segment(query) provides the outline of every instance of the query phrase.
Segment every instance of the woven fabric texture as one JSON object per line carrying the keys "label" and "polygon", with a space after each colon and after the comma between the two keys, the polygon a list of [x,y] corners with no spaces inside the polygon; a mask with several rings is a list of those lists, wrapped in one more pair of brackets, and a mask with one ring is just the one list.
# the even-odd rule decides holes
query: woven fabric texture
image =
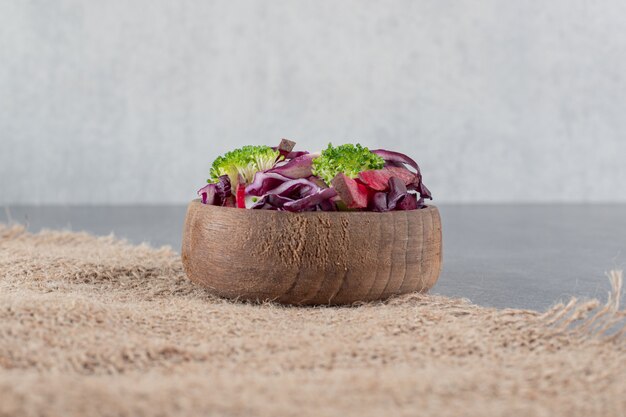
{"label": "woven fabric texture", "polygon": [[0,416],[154,416],[177,415],[247,416],[510,416],[624,416],[626,412],[626,340],[623,310],[619,308],[622,274],[613,271],[608,301],[574,299],[544,312],[493,309],[476,306],[465,300],[416,293],[383,302],[343,307],[286,307],[273,304],[244,304],[216,298],[186,280],[178,254],[171,249],[132,245],[112,237],[96,237],[83,233],[45,231],[34,235],[17,226],[0,226]]}

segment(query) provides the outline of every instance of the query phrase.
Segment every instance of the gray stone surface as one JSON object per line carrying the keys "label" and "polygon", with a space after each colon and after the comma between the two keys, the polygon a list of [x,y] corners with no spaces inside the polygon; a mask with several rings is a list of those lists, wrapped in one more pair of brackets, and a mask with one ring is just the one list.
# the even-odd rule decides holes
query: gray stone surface
{"label": "gray stone surface", "polygon": [[[444,267],[440,280],[432,292],[450,296],[464,297],[485,306],[544,309],[557,300],[576,296],[605,298],[610,286],[604,272],[616,268],[623,269],[626,264],[626,205],[441,205],[444,235]],[[13,222],[26,223],[33,232],[45,227],[89,231],[99,235],[113,233],[137,243],[145,241],[157,246],[167,244],[179,249],[185,212],[185,206],[69,207],[59,206],[37,207],[16,206],[8,209],[0,218],[0,222],[6,222],[9,214]]]}
{"label": "gray stone surface", "polygon": [[626,139],[626,24],[626,1],[616,0],[593,2],[576,0],[484,1],[415,0],[373,1],[349,0],[283,1],[226,0],[216,1],[170,0],[46,1],[2,0],[0,6],[0,204],[90,204],[183,203],[192,198],[206,176],[212,158],[230,148],[249,143],[272,143],[282,136],[296,139],[303,148],[319,149],[329,141],[355,141],[411,153],[422,165],[426,182],[440,202],[626,201]]}

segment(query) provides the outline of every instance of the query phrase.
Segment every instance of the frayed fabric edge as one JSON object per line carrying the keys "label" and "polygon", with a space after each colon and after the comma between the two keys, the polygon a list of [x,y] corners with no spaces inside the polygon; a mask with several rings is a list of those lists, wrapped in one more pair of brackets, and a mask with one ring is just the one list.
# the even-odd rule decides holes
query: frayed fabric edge
{"label": "frayed fabric edge", "polygon": [[539,321],[558,333],[565,333],[569,336],[579,339],[591,339],[607,341],[626,341],[626,309],[620,309],[620,300],[622,296],[623,270],[613,270],[607,273],[611,286],[606,303],[602,305],[598,299],[580,300],[573,296],[567,304],[561,303],[555,305],[540,316]]}

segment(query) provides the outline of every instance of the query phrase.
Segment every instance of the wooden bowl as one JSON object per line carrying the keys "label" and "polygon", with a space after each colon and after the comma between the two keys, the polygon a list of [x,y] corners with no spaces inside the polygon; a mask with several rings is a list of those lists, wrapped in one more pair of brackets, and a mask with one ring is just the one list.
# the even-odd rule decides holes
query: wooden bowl
{"label": "wooden bowl", "polygon": [[392,295],[429,290],[438,279],[442,261],[442,239],[440,215],[437,208],[433,206],[418,210],[381,213],[371,212],[313,212],[295,213],[264,210],[250,210],[204,205],[198,199],[189,203],[183,234],[182,261],[187,275],[194,282],[222,297],[261,301],[270,300],[288,304],[309,305],[328,304],[333,305],[384,299]]}

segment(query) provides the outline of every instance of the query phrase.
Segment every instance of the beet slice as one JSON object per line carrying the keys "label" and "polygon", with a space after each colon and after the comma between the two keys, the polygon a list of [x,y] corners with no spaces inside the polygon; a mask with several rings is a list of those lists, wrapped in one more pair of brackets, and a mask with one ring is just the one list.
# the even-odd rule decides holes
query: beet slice
{"label": "beet slice", "polygon": [[342,173],[338,173],[332,180],[332,185],[341,199],[346,205],[346,207],[350,209],[359,208],[366,208],[368,203],[367,198],[368,194],[367,189],[364,185],[358,183],[358,182]]}
{"label": "beet slice", "polygon": [[385,191],[389,189],[389,181],[392,177],[396,177],[401,180],[407,186],[415,182],[416,178],[416,174],[403,167],[389,166],[379,170],[370,170],[359,173],[359,179],[370,188],[377,191]]}

